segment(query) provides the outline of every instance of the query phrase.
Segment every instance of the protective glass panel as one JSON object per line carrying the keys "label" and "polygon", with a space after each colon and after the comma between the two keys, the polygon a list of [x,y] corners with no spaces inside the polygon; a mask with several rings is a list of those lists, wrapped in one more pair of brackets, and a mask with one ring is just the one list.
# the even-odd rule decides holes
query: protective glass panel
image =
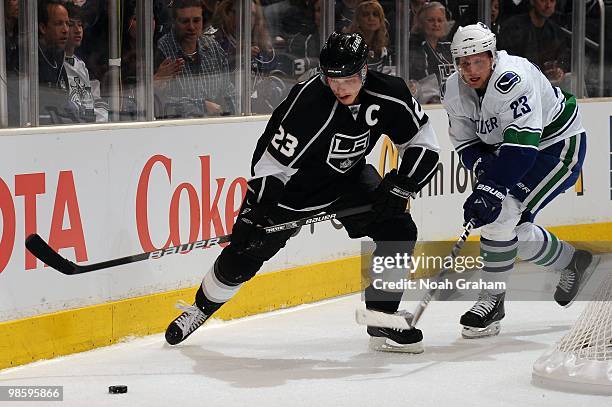
{"label": "protective glass panel", "polygon": [[571,83],[573,75],[571,71],[571,12],[568,8],[570,2],[549,0],[534,0],[531,5],[525,0],[518,6],[510,2],[502,2],[500,12],[500,29],[498,35],[498,49],[506,51],[510,54],[524,57],[539,67],[553,85],[558,86],[567,91],[571,91]]}
{"label": "protective glass panel", "polygon": [[451,40],[458,27],[476,23],[478,19],[478,9],[476,1],[453,2],[449,1],[438,2],[410,1],[410,39],[409,50],[410,54],[409,85],[410,90],[421,104],[440,103],[440,88],[455,70],[450,50]]}
{"label": "protective glass panel", "polygon": [[6,87],[7,116],[3,121],[9,127],[19,127],[19,103],[16,103],[19,99],[18,77],[19,65],[19,52],[18,45],[20,41],[19,24],[19,4],[18,0],[4,0],[5,42],[5,55],[6,77],[0,78]]}
{"label": "protective glass panel", "polygon": [[252,43],[251,50],[251,100],[252,112],[258,114],[270,113],[287,95],[292,86],[299,81],[307,78],[316,72],[320,44],[319,29],[322,0],[295,1],[291,0],[274,1],[268,0],[252,0],[251,5],[251,39]]}
{"label": "protective glass panel", "polygon": [[357,32],[364,36],[369,48],[368,69],[393,75],[398,74],[395,62],[395,8],[396,4],[395,0],[367,0],[357,1],[337,0],[336,5],[336,29],[351,33]]}
{"label": "protective glass panel", "polygon": [[109,118],[109,104],[102,88],[105,73],[108,66],[108,57],[103,52],[108,49],[108,11],[102,2],[88,0],[65,3],[54,1],[39,1],[38,14],[38,47],[39,125],[79,124],[107,122]]}
{"label": "protective glass panel", "polygon": [[155,114],[157,119],[196,118],[235,115],[237,111],[236,93],[233,72],[235,68],[236,54],[236,15],[233,1],[223,1],[219,3],[211,1],[203,2],[203,7],[197,7],[193,2],[182,0],[174,0],[167,8],[163,7],[156,14],[156,20],[164,28],[156,30],[154,66]]}

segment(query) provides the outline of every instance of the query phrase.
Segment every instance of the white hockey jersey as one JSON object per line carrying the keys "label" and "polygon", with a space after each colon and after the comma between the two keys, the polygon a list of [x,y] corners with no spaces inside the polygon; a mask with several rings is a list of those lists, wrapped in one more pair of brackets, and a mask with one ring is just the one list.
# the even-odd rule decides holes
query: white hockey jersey
{"label": "white hockey jersey", "polygon": [[502,144],[542,149],[584,131],[575,97],[552,85],[536,66],[524,58],[509,55],[504,51],[498,51],[496,65],[482,98],[462,81],[458,72],[453,73],[447,80],[442,102],[449,116],[449,134],[454,147],[457,152],[468,146],[481,142],[498,147]]}
{"label": "white hockey jersey", "polygon": [[95,80],[90,80],[89,72],[84,61],[75,56],[65,58],[64,67],[67,74],[69,87],[69,99],[79,107],[79,115],[81,120],[85,121],[108,122],[108,104],[101,99],[99,81]]}

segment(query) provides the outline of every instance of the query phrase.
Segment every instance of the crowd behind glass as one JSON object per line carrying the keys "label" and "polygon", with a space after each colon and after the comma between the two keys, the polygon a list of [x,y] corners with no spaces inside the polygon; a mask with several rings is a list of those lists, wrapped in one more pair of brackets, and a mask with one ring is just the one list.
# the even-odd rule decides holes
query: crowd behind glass
{"label": "crowd behind glass", "polygon": [[[219,0],[150,0],[152,4],[152,52],[153,74],[147,85],[153,89],[153,118],[157,120],[270,113],[284,98],[293,84],[317,74],[318,54],[325,32],[323,12],[333,17],[329,24],[336,31],[361,32],[369,46],[368,69],[405,77],[411,91],[421,104],[440,103],[440,87],[455,70],[450,51],[450,40],[459,26],[485,20],[482,15],[482,0],[435,1],[413,0]],[[112,11],[107,0],[39,0],[37,5],[38,79],[38,121],[40,125],[128,121],[139,120],[138,111],[139,64],[143,63],[138,27],[137,0],[115,0],[120,16],[118,24],[119,58],[111,58],[109,22]],[[498,37],[498,48],[526,58],[539,67],[552,83],[570,91],[576,78],[572,71],[572,0],[491,0],[485,10],[491,14],[486,20]],[[7,99],[3,128],[24,126],[20,116],[20,80],[28,75],[19,50],[28,37],[26,28],[20,30],[20,7],[33,1],[4,0],[5,65],[2,91]],[[586,0],[584,96],[612,96],[612,48],[600,54],[603,16],[611,18],[612,2]],[[408,67],[400,71],[398,64],[398,23],[407,22]],[[239,74],[249,48],[241,46],[246,37],[250,42],[250,72],[245,83]],[[246,21],[238,12],[250,6],[250,30],[241,30],[241,22]],[[111,67],[118,67],[119,77],[114,87]],[[240,103],[243,93],[250,95],[248,103]],[[399,12],[408,15],[405,20],[397,19]],[[114,94],[119,103],[109,103]],[[603,66],[604,80],[598,73]],[[608,28],[604,38],[612,36]]]}

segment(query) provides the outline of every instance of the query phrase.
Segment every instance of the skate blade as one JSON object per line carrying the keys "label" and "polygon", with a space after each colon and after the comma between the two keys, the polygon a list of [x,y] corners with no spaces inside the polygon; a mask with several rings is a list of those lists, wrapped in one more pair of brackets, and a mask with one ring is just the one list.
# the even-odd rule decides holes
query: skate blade
{"label": "skate blade", "polygon": [[471,327],[464,326],[461,333],[463,338],[468,339],[475,339],[484,337],[488,337],[498,335],[501,329],[501,325],[499,321],[492,322],[488,327],[483,328],[479,328]]}
{"label": "skate blade", "polygon": [[582,281],[580,283],[578,290],[576,294],[569,303],[563,306],[565,308],[569,308],[574,302],[578,297],[586,285],[587,285],[590,278],[599,264],[601,260],[601,256],[597,255],[594,255],[591,263],[584,272]]}
{"label": "skate blade", "polygon": [[419,354],[424,352],[422,341],[416,343],[410,344],[399,344],[387,338],[381,337],[370,337],[369,343],[369,347],[371,350],[384,352],[403,353]]}

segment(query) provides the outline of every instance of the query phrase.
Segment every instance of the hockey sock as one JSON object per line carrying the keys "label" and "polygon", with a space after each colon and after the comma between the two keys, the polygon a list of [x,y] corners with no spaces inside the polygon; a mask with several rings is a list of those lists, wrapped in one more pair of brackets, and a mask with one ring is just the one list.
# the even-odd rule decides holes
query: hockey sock
{"label": "hockey sock", "polygon": [[518,252],[519,257],[524,260],[542,266],[549,267],[556,270],[562,270],[568,266],[575,251],[574,247],[567,243],[559,239],[553,234],[541,227],[532,223],[527,222],[522,224],[517,227],[517,234],[520,242]]}
{"label": "hockey sock", "polygon": [[397,311],[402,297],[403,292],[393,292],[376,289],[371,285],[365,289],[365,300],[367,309],[389,313],[393,313]]}
{"label": "hockey sock", "polygon": [[205,313],[210,315],[214,312],[235,295],[240,288],[242,284],[234,284],[224,281],[223,277],[220,276],[215,261],[215,265],[211,269],[204,277],[201,285],[196,296],[196,305]]}
{"label": "hockey sock", "polygon": [[485,290],[495,295],[505,292],[504,287],[508,279],[510,273],[513,268],[517,254],[518,242],[517,238],[507,241],[503,241],[491,240],[481,237],[480,242],[480,255],[482,256],[484,265],[483,272],[481,277],[483,282],[496,284],[495,286],[500,288],[489,289]]}

